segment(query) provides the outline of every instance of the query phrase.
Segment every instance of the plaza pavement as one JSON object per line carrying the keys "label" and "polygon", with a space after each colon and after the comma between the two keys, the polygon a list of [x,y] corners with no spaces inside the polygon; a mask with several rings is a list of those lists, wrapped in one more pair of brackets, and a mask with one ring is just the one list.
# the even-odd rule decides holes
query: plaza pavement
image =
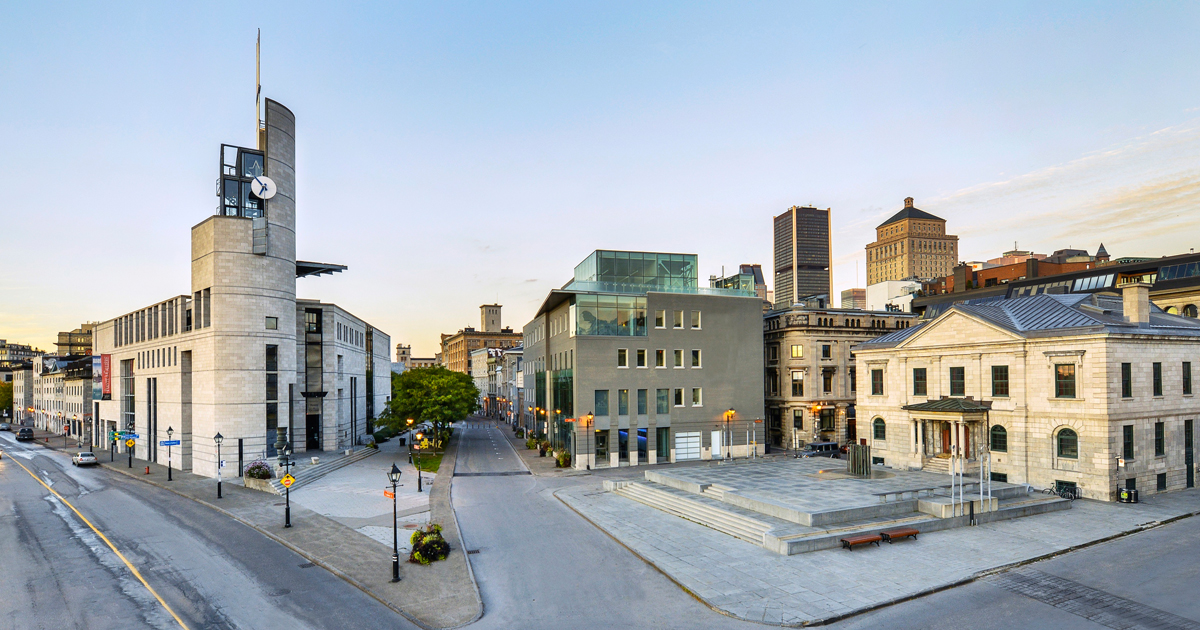
{"label": "plaza pavement", "polygon": [[926,534],[915,540],[859,548],[852,552],[836,549],[784,556],[601,489],[598,481],[560,489],[554,495],[571,508],[714,609],[738,619],[778,625],[803,625],[825,623],[974,580],[1006,567],[1040,559],[1200,513],[1200,489],[1146,496],[1141,504],[1116,504],[1079,500],[1068,510]]}

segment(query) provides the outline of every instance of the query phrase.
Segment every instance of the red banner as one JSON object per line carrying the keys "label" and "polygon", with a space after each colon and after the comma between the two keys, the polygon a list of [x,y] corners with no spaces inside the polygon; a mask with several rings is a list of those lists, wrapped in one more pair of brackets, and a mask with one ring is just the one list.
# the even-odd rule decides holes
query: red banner
{"label": "red banner", "polygon": [[111,386],[111,354],[101,354],[102,386],[102,394],[103,400],[111,400],[112,389]]}

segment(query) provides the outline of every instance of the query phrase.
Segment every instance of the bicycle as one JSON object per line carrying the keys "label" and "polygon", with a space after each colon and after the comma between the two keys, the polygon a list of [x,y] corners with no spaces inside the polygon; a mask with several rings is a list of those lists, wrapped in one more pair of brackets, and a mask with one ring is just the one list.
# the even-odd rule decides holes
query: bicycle
{"label": "bicycle", "polygon": [[1079,498],[1080,493],[1078,489],[1064,488],[1060,488],[1049,487],[1042,490],[1042,494],[1055,495],[1068,500],[1073,501]]}

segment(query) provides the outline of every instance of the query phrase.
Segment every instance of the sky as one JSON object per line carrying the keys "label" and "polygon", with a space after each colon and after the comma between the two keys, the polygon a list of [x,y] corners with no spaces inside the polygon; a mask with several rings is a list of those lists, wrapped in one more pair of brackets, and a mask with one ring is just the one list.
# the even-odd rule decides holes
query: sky
{"label": "sky", "polygon": [[916,206],[946,219],[964,260],[991,259],[1014,245],[1039,252],[1104,245],[1113,256],[1160,256],[1190,251],[1200,233],[1200,5],[1192,3],[906,3],[699,2],[495,3],[23,3],[0,7],[0,338],[52,349],[56,332],[112,318],[190,290],[190,228],[214,213],[219,144],[253,145],[254,41],[262,28],[262,92],[297,114],[297,250],[300,259],[346,264],[346,273],[298,280],[298,295],[338,304],[427,357],[438,351],[439,333],[479,324],[479,304],[501,302],[505,324],[520,330],[548,292],[570,280],[574,266],[596,248],[698,253],[701,280],[742,263],[759,263],[772,276],[772,217],[794,204],[833,209],[834,292],[864,284],[864,246],[874,239],[874,227],[914,197]]}

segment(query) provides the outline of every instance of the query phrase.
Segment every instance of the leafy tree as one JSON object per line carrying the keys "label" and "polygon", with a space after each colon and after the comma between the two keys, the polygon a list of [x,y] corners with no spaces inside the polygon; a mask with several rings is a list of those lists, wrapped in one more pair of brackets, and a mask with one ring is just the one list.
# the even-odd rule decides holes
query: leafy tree
{"label": "leafy tree", "polygon": [[10,382],[0,382],[0,410],[9,410],[9,413],[12,414],[13,394],[13,384]]}
{"label": "leafy tree", "polygon": [[379,423],[397,431],[404,431],[407,426],[407,419],[411,418],[418,422],[429,422],[434,428],[434,432],[439,442],[448,437],[448,424],[464,419],[479,408],[479,391],[470,375],[452,371],[440,366],[408,370],[401,374],[392,374],[392,389],[393,397]]}

